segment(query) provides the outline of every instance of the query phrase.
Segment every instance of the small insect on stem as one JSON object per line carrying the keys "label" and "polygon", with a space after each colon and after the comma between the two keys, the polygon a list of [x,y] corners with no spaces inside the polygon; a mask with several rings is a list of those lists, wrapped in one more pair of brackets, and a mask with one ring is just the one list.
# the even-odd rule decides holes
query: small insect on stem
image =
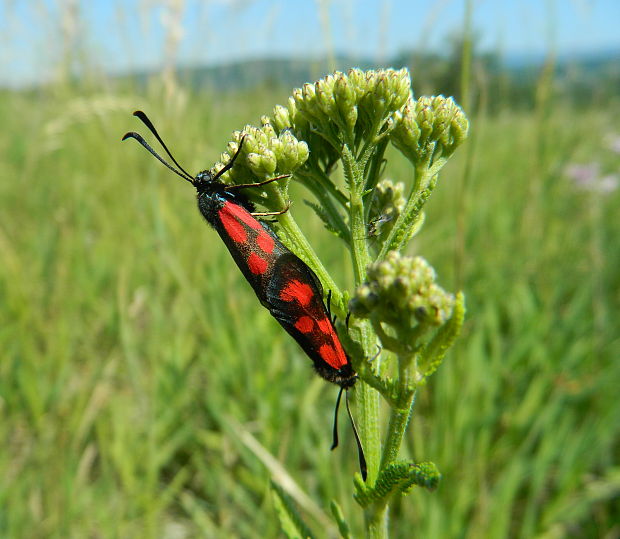
{"label": "small insect on stem", "polygon": [[[251,215],[255,217],[260,216],[276,216],[281,215],[289,211],[291,204],[289,200],[283,210],[275,212],[251,212]],[[264,182],[261,183],[264,184]],[[248,186],[247,184],[246,187]]]}

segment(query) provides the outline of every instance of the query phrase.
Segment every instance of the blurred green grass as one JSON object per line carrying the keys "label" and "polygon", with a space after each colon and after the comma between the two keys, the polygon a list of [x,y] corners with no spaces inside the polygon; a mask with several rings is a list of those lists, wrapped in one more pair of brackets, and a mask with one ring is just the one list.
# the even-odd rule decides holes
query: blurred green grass
{"label": "blurred green grass", "polygon": [[[215,162],[233,130],[254,122],[286,98],[286,92],[218,95],[180,94],[169,100],[151,90],[146,97],[127,91],[96,93],[54,88],[34,92],[4,93],[0,101],[0,202],[0,436],[0,534],[4,537],[276,537],[280,531],[268,486],[270,478],[287,472],[320,507],[302,506],[312,523],[326,523],[330,499],[336,498],[357,532],[362,521],[351,496],[351,479],[357,465],[349,432],[337,452],[329,453],[331,420],[336,390],[313,375],[309,361],[260,306],[218,238],[198,215],[192,190],[131,143],[120,144],[121,134],[138,127],[130,114],[136,107],[148,111],[184,167],[195,172]],[[618,536],[620,388],[619,337],[620,226],[617,191],[603,197],[575,189],[561,173],[567,162],[602,155],[601,136],[618,125],[618,110],[581,110],[558,107],[545,116],[509,112],[474,119],[475,148],[461,150],[442,174],[439,188],[427,207],[427,221],[413,248],[437,267],[440,283],[450,290],[462,273],[468,306],[467,326],[461,341],[418,398],[406,450],[416,459],[433,460],[445,476],[437,492],[418,491],[396,502],[391,520],[394,537],[408,537],[412,528],[422,537],[509,537]],[[339,242],[325,233],[300,201],[307,195],[297,190],[293,210],[329,267],[344,285],[349,274]],[[389,177],[407,181],[411,171],[395,152],[390,154]],[[284,465],[284,470],[266,469],[251,436]],[[466,151],[473,151],[473,173],[463,192],[458,189]],[[464,254],[459,256],[457,225],[463,223]]]}

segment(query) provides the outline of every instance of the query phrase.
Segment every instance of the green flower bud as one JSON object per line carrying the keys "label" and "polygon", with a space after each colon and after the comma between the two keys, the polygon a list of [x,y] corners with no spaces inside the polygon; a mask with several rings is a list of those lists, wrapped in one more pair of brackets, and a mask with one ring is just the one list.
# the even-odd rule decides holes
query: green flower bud
{"label": "green flower bud", "polygon": [[308,144],[304,141],[300,141],[297,145],[298,158],[299,166],[300,166],[305,163],[308,159],[309,155],[309,149]]}
{"label": "green flower bud", "polygon": [[356,103],[356,96],[355,92],[349,83],[347,77],[339,72],[334,85],[334,97],[336,104],[341,116],[344,120],[349,129],[354,129],[357,120],[358,114]]}
{"label": "green flower bud", "polygon": [[[259,146],[259,143],[256,138],[255,135],[247,131],[247,128],[241,132],[240,140],[242,137],[244,141],[243,144],[243,150],[246,154],[257,151]],[[235,154],[231,152],[230,157],[231,157]]]}
{"label": "green flower bud", "polygon": [[450,129],[454,142],[454,149],[463,142],[467,136],[469,127],[469,122],[467,118],[459,106],[458,109],[451,121]]}
{"label": "green flower bud", "polygon": [[374,88],[374,96],[377,102],[379,102],[383,105],[391,101],[392,97],[391,93],[391,89],[388,77],[384,71],[380,71],[377,76],[376,81]]}
{"label": "green flower bud", "polygon": [[[223,168],[225,167],[225,163],[229,160],[228,154],[222,153],[219,160],[215,162],[213,166],[210,170],[210,173],[214,176]],[[226,181],[228,174],[227,172],[221,180],[225,183],[229,183]]]}
{"label": "green flower bud", "polygon": [[416,121],[419,127],[421,132],[420,139],[420,144],[426,144],[431,135],[433,131],[434,123],[434,114],[431,106],[424,106],[418,111]]}
{"label": "green flower bud", "polygon": [[401,109],[394,114],[393,121],[393,126],[390,126],[390,136],[393,144],[406,156],[411,160],[417,159],[419,151],[419,140],[421,135],[421,131],[416,121],[415,106],[411,100]]}
{"label": "green flower bud", "polygon": [[401,70],[394,72],[392,82],[392,92],[393,100],[392,107],[394,110],[398,110],[406,104],[411,97],[411,81],[409,71],[405,68],[401,69]]}
{"label": "green flower bud", "polygon": [[334,96],[334,89],[335,79],[333,75],[330,75],[318,81],[315,85],[316,97],[317,103],[325,116],[333,119],[334,115],[337,114],[337,108]]}
{"label": "green flower bud", "polygon": [[261,130],[264,135],[264,138],[267,142],[268,145],[271,140],[276,139],[277,141],[277,134],[274,128],[270,122],[269,117],[264,116],[260,119],[265,121],[264,122]]}
{"label": "green flower bud", "polygon": [[257,153],[251,152],[246,157],[246,161],[252,172],[258,176],[262,176],[261,165],[262,167],[261,155]]}
{"label": "green flower bud", "polygon": [[[305,83],[302,88],[301,93],[301,102],[305,101],[308,102],[312,101],[316,98],[316,94],[315,85],[309,83]],[[295,100],[297,105],[299,105],[300,101],[297,97],[296,98],[294,93]]]}
{"label": "green flower bud", "polygon": [[274,152],[266,148],[262,148],[262,153],[249,153],[246,158],[247,163],[251,171],[257,178],[261,179],[272,175],[276,168],[277,164],[277,160]]}
{"label": "green flower bud", "polygon": [[345,110],[350,107],[355,105],[355,92],[348,82],[348,78],[342,73],[338,72],[335,80],[333,93],[340,109]]}
{"label": "green flower bud", "polygon": [[434,114],[435,115],[433,129],[432,138],[438,141],[444,145],[447,145],[450,137],[449,128],[452,116],[453,116],[454,112],[450,107],[445,104],[443,104],[435,109]]}
{"label": "green flower bud", "polygon": [[279,157],[283,152],[283,143],[281,139],[277,137],[272,137],[269,142],[269,148],[275,155],[277,160],[279,161],[280,157]]}
{"label": "green flower bud", "polygon": [[433,102],[433,97],[425,96],[421,96],[421,97],[416,100],[415,99],[414,105],[415,103],[415,110],[416,114],[420,112],[422,109],[427,108],[432,108]]}
{"label": "green flower bud", "polygon": [[272,150],[265,148],[261,156],[261,165],[265,175],[270,176],[275,172],[277,165],[277,160],[275,154]]}
{"label": "green flower bud", "polygon": [[440,155],[449,155],[466,139],[468,128],[468,122],[463,112],[453,100],[440,95],[431,97],[424,96],[415,101],[410,98],[403,108],[394,114],[394,123],[390,131],[391,142],[413,163],[429,156],[428,152],[432,151]]}
{"label": "green flower bud", "polygon": [[385,260],[372,264],[368,268],[368,281],[358,288],[349,304],[350,312],[359,317],[372,316],[395,327],[407,330],[420,323],[436,326],[440,325],[450,318],[455,298],[446,292],[435,283],[435,272],[423,258],[402,256],[397,251],[390,251]]}
{"label": "green flower bud", "polygon": [[301,97],[301,90],[298,88],[293,91],[293,96],[289,97],[287,105],[288,114],[290,119],[290,123],[291,127],[295,127],[295,132],[302,132],[308,128],[308,123],[307,119],[302,115],[298,109],[295,97],[296,93]]}
{"label": "green flower bud", "polygon": [[439,94],[441,95],[431,97],[431,105],[434,109],[438,109],[444,105],[446,101],[446,99],[443,95]]}
{"label": "green flower bud", "polygon": [[350,129],[354,128],[357,122],[358,116],[358,108],[355,106],[349,109],[344,116],[345,121],[347,125]]}
{"label": "green flower bud", "polygon": [[273,111],[273,124],[279,133],[291,127],[292,124],[289,112],[286,108],[280,105],[276,105]]}
{"label": "green flower bud", "polygon": [[365,73],[365,84],[364,86],[365,90],[365,94],[371,93],[375,91],[375,88],[377,84],[378,75],[378,71],[370,70]]}
{"label": "green flower bud", "polygon": [[226,153],[224,153],[220,156],[220,160],[223,161],[227,159],[230,159],[230,157],[235,155],[237,152],[239,148],[239,141],[233,140],[227,144],[227,148]]}
{"label": "green flower bud", "polygon": [[359,69],[350,69],[347,75],[349,84],[351,90],[355,93],[354,101],[358,104],[360,100],[367,92],[366,77],[363,71]]}
{"label": "green flower bud", "polygon": [[315,88],[316,94],[323,93],[333,97],[334,88],[336,77],[334,74],[330,74],[319,80],[315,83]]}
{"label": "green flower bud", "polygon": [[307,144],[303,141],[299,141],[288,131],[286,131],[281,134],[279,142],[280,146],[280,152],[277,156],[278,160],[278,171],[282,173],[287,173],[292,172],[305,163],[308,157],[309,153]]}

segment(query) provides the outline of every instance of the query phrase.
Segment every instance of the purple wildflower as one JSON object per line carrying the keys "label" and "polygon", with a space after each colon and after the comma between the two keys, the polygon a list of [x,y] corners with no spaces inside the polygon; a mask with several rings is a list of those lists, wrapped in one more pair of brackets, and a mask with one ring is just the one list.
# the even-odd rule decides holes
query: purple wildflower
{"label": "purple wildflower", "polygon": [[574,182],[576,187],[587,189],[592,187],[596,182],[598,178],[600,170],[600,164],[595,162],[584,164],[571,164],[566,167],[565,174]]}
{"label": "purple wildflower", "polygon": [[614,191],[620,186],[620,178],[615,174],[611,174],[604,176],[600,176],[600,164],[596,162],[584,164],[572,164],[567,166],[564,173],[572,180],[575,186],[579,189],[606,194]]}

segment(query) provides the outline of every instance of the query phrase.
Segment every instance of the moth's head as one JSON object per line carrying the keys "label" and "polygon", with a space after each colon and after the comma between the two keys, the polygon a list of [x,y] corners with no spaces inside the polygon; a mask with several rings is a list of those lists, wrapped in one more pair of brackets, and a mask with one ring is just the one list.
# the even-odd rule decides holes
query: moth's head
{"label": "moth's head", "polygon": [[219,175],[215,176],[207,170],[199,172],[193,180],[193,184],[199,193],[216,190],[224,186],[218,178]]}

